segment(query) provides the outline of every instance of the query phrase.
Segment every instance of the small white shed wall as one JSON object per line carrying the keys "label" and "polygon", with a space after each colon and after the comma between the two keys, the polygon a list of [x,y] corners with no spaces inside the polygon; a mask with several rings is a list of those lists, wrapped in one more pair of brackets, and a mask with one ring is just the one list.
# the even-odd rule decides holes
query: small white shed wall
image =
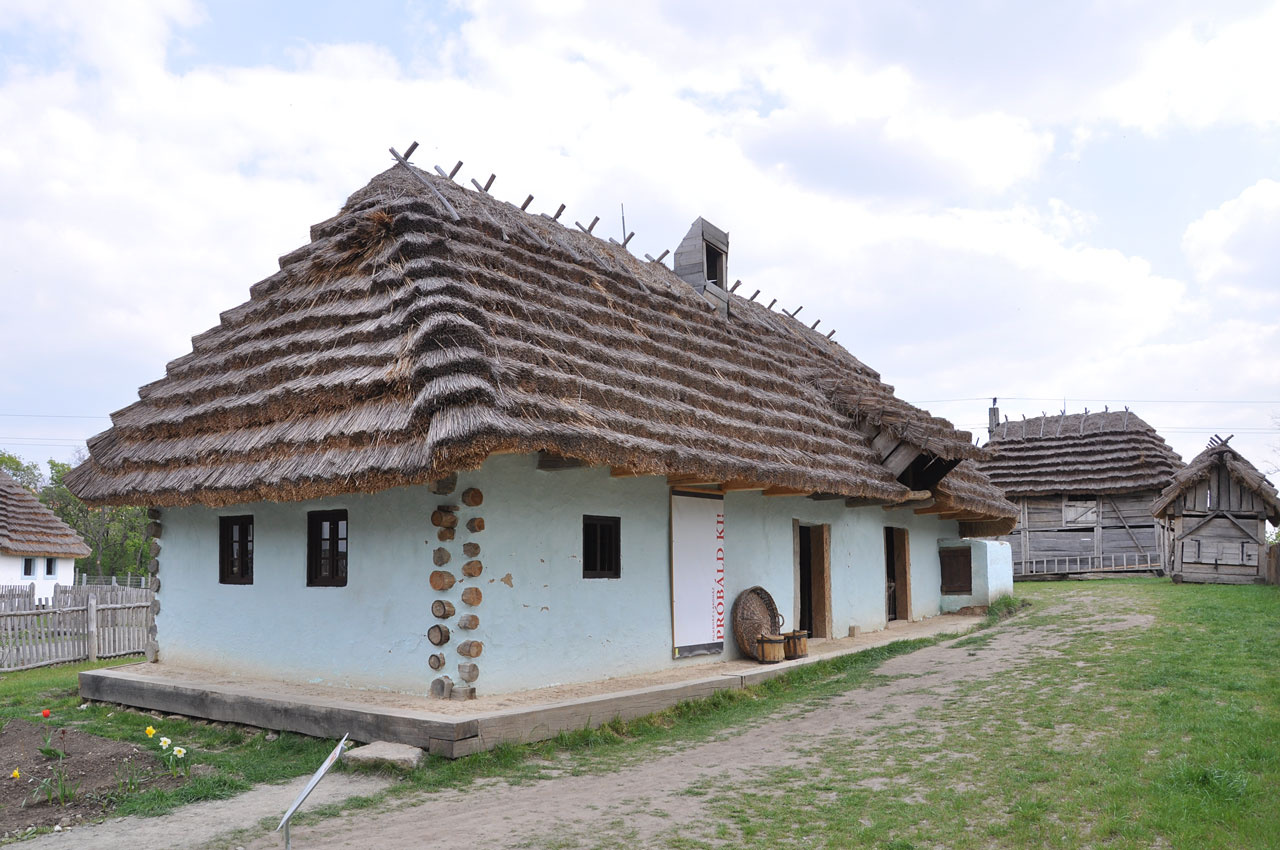
{"label": "small white shed wall", "polygon": [[1011,596],[1013,591],[1012,551],[1009,542],[965,538],[940,540],[939,546],[949,548],[967,546],[971,552],[972,576],[972,593],[967,595],[949,594],[940,596],[942,611],[953,612],[969,606],[985,606],[1004,596]]}
{"label": "small white shed wall", "polygon": [[23,572],[23,561],[26,556],[0,555],[0,585],[36,585],[35,595],[36,599],[51,599],[54,592],[53,588],[57,584],[68,586],[74,583],[74,558],[55,558],[56,566],[55,575],[46,577],[46,556],[34,556],[34,577],[24,577]]}

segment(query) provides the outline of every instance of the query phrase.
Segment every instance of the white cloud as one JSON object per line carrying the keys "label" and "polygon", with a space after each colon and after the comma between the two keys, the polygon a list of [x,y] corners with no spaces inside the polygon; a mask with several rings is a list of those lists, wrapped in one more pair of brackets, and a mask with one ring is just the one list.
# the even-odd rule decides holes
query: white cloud
{"label": "white cloud", "polygon": [[1220,122],[1273,126],[1280,122],[1280,99],[1275,90],[1280,75],[1280,4],[1273,4],[1259,14],[1214,28],[1199,20],[1187,20],[1145,49],[1141,66],[1132,75],[1100,94],[1101,113],[1125,126],[1135,126],[1153,134],[1172,124],[1200,129]]}
{"label": "white cloud", "polygon": [[1209,211],[1188,226],[1182,240],[1183,249],[1198,281],[1206,284],[1215,295],[1244,296],[1273,304],[1280,300],[1280,224],[1280,181],[1264,179],[1246,189],[1238,196]]}

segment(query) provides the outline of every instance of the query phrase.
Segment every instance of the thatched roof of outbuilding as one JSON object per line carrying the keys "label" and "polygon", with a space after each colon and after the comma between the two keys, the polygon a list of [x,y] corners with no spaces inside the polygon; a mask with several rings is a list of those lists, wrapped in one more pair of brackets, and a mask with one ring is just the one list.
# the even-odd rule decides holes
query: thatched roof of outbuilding
{"label": "thatched roof of outbuilding", "polygon": [[1054,415],[1001,423],[994,430],[987,445],[992,455],[978,464],[983,472],[1010,497],[1037,496],[1065,493],[1121,493],[1163,489],[1182,466],[1181,459],[1150,425],[1129,410],[1110,412]]}
{"label": "thatched roof of outbuilding", "polygon": [[1280,495],[1269,479],[1226,442],[1222,441],[1210,445],[1174,476],[1173,480],[1152,503],[1153,516],[1161,517],[1180,494],[1199,483],[1208,480],[1217,466],[1225,465],[1233,478],[1260,498],[1266,507],[1267,519],[1273,524],[1280,524]]}
{"label": "thatched roof of outbuilding", "polygon": [[79,534],[39,501],[37,497],[5,472],[0,469],[0,555],[28,557],[87,557],[91,551]]}
{"label": "thatched roof of outbuilding", "polygon": [[[423,172],[396,166],[353,195],[337,216],[312,228],[312,242],[280,259],[281,270],[251,288],[249,301],[222,314],[220,325],[193,339],[193,352],[169,363],[165,377],[140,389],[139,401],[113,415],[113,427],[89,441],[90,459],[66,477],[72,490],[89,503],[173,505],[295,500],[420,483],[480,465],[489,454],[545,452],[647,474],[684,475],[896,502],[912,496],[871,450],[869,434],[886,427],[945,459],[979,457],[970,435],[897,399],[876,373],[835,343],[795,320],[733,295],[728,319],[661,263],[640,261],[624,248]],[[1016,509],[979,475],[963,505],[1008,518]],[[454,220],[424,179],[458,211]]]}

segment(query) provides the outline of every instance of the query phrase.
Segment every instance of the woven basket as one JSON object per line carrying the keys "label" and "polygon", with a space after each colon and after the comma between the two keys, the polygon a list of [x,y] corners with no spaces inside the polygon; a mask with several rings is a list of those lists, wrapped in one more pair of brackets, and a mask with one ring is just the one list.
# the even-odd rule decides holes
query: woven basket
{"label": "woven basket", "polygon": [[732,623],[736,642],[740,650],[745,656],[758,660],[760,659],[757,637],[762,634],[771,635],[779,635],[783,621],[770,594],[760,586],[754,586],[741,592],[734,603],[732,611]]}

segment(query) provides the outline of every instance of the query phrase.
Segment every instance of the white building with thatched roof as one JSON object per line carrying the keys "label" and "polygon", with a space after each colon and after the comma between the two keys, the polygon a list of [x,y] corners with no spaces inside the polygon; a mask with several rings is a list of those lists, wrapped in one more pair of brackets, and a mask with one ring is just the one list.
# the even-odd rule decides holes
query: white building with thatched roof
{"label": "white building with thatched roof", "polygon": [[91,551],[79,534],[40,502],[38,498],[4,471],[0,469],[0,586],[33,585],[36,599],[52,598],[55,584],[72,585],[75,580],[74,572],[75,558],[88,556]]}
{"label": "white building with thatched roof", "polygon": [[1100,571],[1159,570],[1166,567],[1166,541],[1160,524],[1151,516],[1150,503],[1183,465],[1181,459],[1149,424],[1129,410],[1055,415],[1000,422],[998,407],[989,409],[989,457],[980,463],[981,469],[1018,507],[1017,526],[1005,539],[1012,547],[1015,575],[1072,574]]}
{"label": "white building with thatched roof", "polygon": [[670,268],[634,257],[625,247],[400,164],[352,196],[337,216],[312,228],[312,242],[280,259],[280,271],[252,287],[249,301],[228,311],[128,407],[113,415],[113,428],[89,441],[90,459],[66,477],[71,489],[91,504],[141,504],[154,509],[157,654],[162,663],[424,694],[440,676],[494,693],[657,670],[736,655],[731,602],[748,587],[765,587],[785,620],[823,639],[988,601],[971,569],[1001,570],[1000,547],[968,539],[1008,531],[1018,511],[972,463],[983,454],[968,434],[896,398],[880,376],[823,334],[727,289],[728,234],[699,219]]}
{"label": "white building with thatched roof", "polygon": [[1261,583],[1266,582],[1266,522],[1280,525],[1280,498],[1274,485],[1255,467],[1226,441],[1215,436],[1205,450],[1175,475],[1173,480],[1154,501],[1151,510],[1156,517],[1166,522],[1169,531],[1171,575],[1175,582],[1234,584]]}

